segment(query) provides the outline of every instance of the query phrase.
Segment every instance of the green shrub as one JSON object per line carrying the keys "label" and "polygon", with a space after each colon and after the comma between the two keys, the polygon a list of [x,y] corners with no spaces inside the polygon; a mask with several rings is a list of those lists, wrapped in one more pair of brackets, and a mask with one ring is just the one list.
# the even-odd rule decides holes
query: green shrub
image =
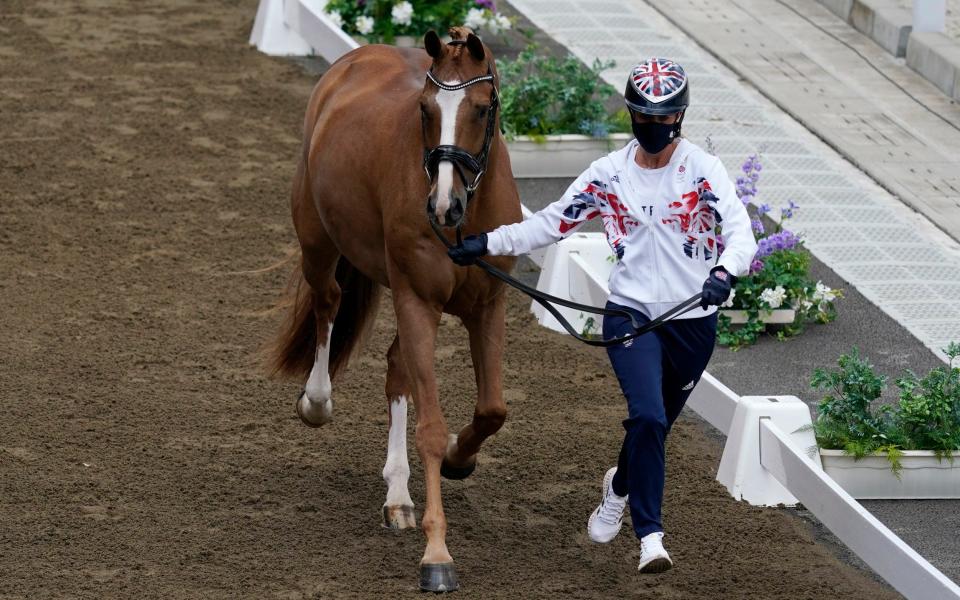
{"label": "green shrub", "polygon": [[944,350],[950,360],[949,366],[937,366],[922,378],[910,371],[896,381],[900,399],[896,405],[880,404],[879,400],[886,386],[886,378],[876,374],[872,366],[855,350],[838,358],[838,370],[816,369],[810,386],[825,393],[818,406],[818,414],[813,426],[818,446],[827,449],[840,449],[858,459],[874,453],[882,453],[887,456],[895,473],[899,474],[901,467],[900,461],[903,450],[927,450],[935,452],[938,458],[952,460],[952,453],[960,449],[960,368],[953,366],[954,361],[960,354],[960,344],[952,343]]}
{"label": "green shrub", "polygon": [[589,68],[572,55],[562,59],[538,54],[536,46],[528,46],[515,60],[497,61],[501,84],[500,94],[502,109],[501,124],[508,140],[518,136],[530,136],[538,140],[552,134],[581,134],[604,138],[611,132],[627,132],[631,130],[629,118],[625,109],[611,115],[603,102],[618,92],[613,87],[599,80],[599,72],[614,66],[613,62],[604,63],[598,60]]}

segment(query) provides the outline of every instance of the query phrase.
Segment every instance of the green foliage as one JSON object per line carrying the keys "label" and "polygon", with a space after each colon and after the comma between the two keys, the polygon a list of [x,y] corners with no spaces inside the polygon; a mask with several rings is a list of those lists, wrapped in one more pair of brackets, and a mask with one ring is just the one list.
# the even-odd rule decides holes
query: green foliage
{"label": "green foliage", "polygon": [[[736,327],[731,325],[729,319],[721,315],[718,325],[718,342],[736,351],[755,342],[767,327],[761,320],[774,309],[763,298],[763,291],[782,288],[785,295],[783,304],[775,308],[792,308],[797,312],[794,321],[779,328],[777,338],[783,340],[801,333],[809,322],[827,323],[836,319],[836,309],[832,299],[843,297],[841,291],[829,289],[809,279],[810,253],[800,243],[795,248],[775,251],[764,258],[763,269],[738,279],[732,304],[733,309],[746,311],[748,322]],[[824,300],[824,294],[829,294],[830,300]]]}
{"label": "green foliage", "polygon": [[588,68],[572,55],[562,59],[538,54],[536,46],[530,45],[514,61],[497,61],[501,83],[502,126],[508,140],[524,134],[538,140],[549,134],[581,134],[605,138],[609,133],[630,131],[629,117],[624,109],[610,116],[603,102],[617,92],[614,88],[600,80],[598,73],[615,65],[611,62],[595,61],[592,67]]}
{"label": "green foliage", "polygon": [[894,406],[878,403],[886,384],[886,377],[876,374],[872,366],[855,349],[839,358],[837,370],[816,369],[811,382],[812,388],[825,393],[818,406],[818,414],[813,426],[818,445],[827,449],[840,449],[858,459],[871,454],[880,453],[886,455],[894,472],[899,475],[903,450],[932,450],[939,459],[952,459],[952,453],[960,449],[960,368],[953,366],[953,362],[960,354],[960,344],[952,343],[945,350],[950,360],[949,367],[937,366],[922,378],[910,371],[895,381],[899,391],[899,402]]}
{"label": "green foliage", "polygon": [[[475,0],[407,0],[413,5],[413,13],[410,25],[398,25],[392,22],[391,11],[398,0],[368,0],[361,2],[354,0],[330,0],[323,9],[328,14],[338,13],[342,21],[342,29],[350,35],[361,36],[371,41],[393,42],[396,36],[408,35],[418,37],[422,36],[431,29],[443,35],[451,25],[463,24],[468,10],[477,6]],[[356,27],[356,20],[362,16],[371,17],[374,21],[372,33],[361,34]]]}

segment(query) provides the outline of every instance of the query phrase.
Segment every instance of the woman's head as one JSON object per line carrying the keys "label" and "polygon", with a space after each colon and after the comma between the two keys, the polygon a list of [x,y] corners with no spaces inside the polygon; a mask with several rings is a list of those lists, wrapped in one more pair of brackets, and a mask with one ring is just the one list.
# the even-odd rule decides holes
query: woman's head
{"label": "woman's head", "polygon": [[624,94],[626,104],[630,112],[634,135],[645,151],[651,154],[658,154],[672,141],[679,137],[684,113],[689,103],[689,84],[685,72],[681,66],[668,59],[654,57],[638,64],[631,70]]}

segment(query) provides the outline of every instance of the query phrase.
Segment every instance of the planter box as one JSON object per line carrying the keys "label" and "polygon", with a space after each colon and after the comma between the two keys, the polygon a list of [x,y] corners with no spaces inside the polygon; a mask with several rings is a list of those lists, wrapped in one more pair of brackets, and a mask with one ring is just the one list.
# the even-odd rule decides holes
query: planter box
{"label": "planter box", "polygon": [[569,134],[547,136],[545,141],[538,142],[527,136],[519,136],[511,141],[507,142],[514,176],[520,178],[577,177],[595,160],[623,146],[633,137],[630,133],[612,134],[606,138],[595,138],[583,135]]}
{"label": "planter box", "polygon": [[[777,309],[770,311],[760,311],[760,321],[767,324],[792,324],[796,317],[796,312],[792,309]],[[747,311],[730,309],[723,309],[718,312],[728,317],[731,319],[731,324],[743,324],[747,322]]]}
{"label": "planter box", "polygon": [[888,459],[883,455],[868,456],[858,461],[839,450],[820,449],[820,455],[824,471],[852,496],[859,499],[960,499],[960,450],[952,463],[949,459],[939,461],[932,451],[904,451],[901,461],[903,466],[899,480],[892,471]]}

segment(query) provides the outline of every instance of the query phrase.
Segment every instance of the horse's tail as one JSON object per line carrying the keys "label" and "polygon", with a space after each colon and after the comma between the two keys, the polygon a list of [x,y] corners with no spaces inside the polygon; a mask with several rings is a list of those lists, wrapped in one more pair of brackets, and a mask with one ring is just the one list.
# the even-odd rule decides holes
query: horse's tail
{"label": "horse's tail", "polygon": [[329,374],[332,380],[341,370],[346,368],[351,357],[360,347],[372,328],[379,301],[381,288],[357,269],[345,258],[341,256],[336,267],[336,280],[342,291],[338,310],[334,322],[330,344]]}
{"label": "horse's tail", "polygon": [[[298,265],[293,275],[287,300],[291,307],[287,320],[274,346],[270,351],[269,368],[272,374],[303,378],[309,375],[314,363],[318,339],[318,325],[314,306],[319,302],[318,294],[304,279],[302,266]],[[379,286],[360,272],[346,258],[340,257],[336,269],[336,280],[341,289],[341,298],[333,327],[329,358],[329,373],[332,380],[348,363],[350,357],[372,325],[379,298]]]}

